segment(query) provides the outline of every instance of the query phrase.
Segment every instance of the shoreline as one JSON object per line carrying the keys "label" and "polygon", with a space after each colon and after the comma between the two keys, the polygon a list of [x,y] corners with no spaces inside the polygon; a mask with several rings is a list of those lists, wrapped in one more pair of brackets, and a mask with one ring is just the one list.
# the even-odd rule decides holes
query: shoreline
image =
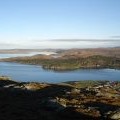
{"label": "shoreline", "polygon": [[[94,69],[105,68],[109,68],[120,69],[120,48],[92,48],[90,49],[77,49],[57,50],[45,50],[48,51],[50,53],[55,53],[57,54],[53,54],[41,55],[37,54],[33,56],[20,57],[16,57],[5,59],[0,59],[0,61],[4,61],[13,62],[21,63],[33,65],[39,65],[43,67],[43,69],[48,69],[56,71],[72,70],[83,69],[88,69],[92,68]],[[40,52],[44,52],[46,51],[42,51]]]}
{"label": "shoreline", "polygon": [[95,56],[91,56],[87,58],[81,58],[73,59],[69,58],[71,59],[56,58],[58,59],[52,58],[52,59],[39,57],[35,58],[37,57],[34,58],[34,56],[30,57],[17,57],[13,58],[1,59],[0,62],[12,62],[24,64],[33,65],[38,65],[42,67],[44,69],[56,71],[62,71],[83,69],[105,69],[103,68],[112,69],[118,69],[119,71],[120,67],[120,59],[116,58],[102,56],[98,56],[99,55]]}

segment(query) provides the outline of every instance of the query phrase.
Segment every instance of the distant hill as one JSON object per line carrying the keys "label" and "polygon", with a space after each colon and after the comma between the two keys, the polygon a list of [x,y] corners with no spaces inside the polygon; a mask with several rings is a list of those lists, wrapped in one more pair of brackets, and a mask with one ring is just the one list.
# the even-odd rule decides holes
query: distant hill
{"label": "distant hill", "polygon": [[32,56],[26,57],[20,57],[5,59],[1,59],[1,61],[17,62],[27,64],[41,65],[44,69],[61,70],[71,70],[83,68],[110,68],[119,69],[120,67],[120,48],[97,48],[95,49],[77,49],[61,50],[57,51],[57,54],[46,55],[42,55],[40,54]]}

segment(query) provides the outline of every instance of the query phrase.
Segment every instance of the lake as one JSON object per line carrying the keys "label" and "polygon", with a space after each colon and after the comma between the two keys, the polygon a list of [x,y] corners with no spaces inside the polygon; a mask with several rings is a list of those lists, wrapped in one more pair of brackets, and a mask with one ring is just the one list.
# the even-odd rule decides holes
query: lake
{"label": "lake", "polygon": [[16,63],[4,62],[0,62],[0,76],[2,75],[11,77],[11,79],[18,81],[26,82],[29,81],[41,82],[56,83],[70,81],[88,80],[113,80],[111,81],[119,80],[120,82],[120,70],[110,69],[83,69],[72,71],[57,72],[50,70],[43,70],[41,66],[33,65],[28,65]]}

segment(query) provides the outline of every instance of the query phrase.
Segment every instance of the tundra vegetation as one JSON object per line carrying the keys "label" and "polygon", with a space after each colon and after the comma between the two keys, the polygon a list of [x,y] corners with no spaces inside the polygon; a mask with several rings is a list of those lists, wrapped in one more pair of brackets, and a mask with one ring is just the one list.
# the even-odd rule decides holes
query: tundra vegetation
{"label": "tundra vegetation", "polygon": [[93,56],[91,56],[84,58],[63,58],[65,57],[58,58],[54,59],[56,58],[45,58],[42,56],[38,57],[40,56],[34,57],[35,56],[31,57],[22,57],[12,58],[4,60],[4,61],[17,62],[27,64],[41,65],[44,69],[61,70],[72,70],[86,68],[110,68],[119,69],[120,67],[120,59],[118,58],[113,57],[109,57],[97,55]]}
{"label": "tundra vegetation", "polygon": [[7,77],[1,76],[3,77],[0,77],[0,109],[0,118],[1,120],[5,120],[9,119],[14,120],[20,119],[21,120],[36,120],[40,119],[45,120],[84,120],[119,120],[120,118],[120,86],[120,82],[118,81],[91,81],[93,80],[87,81],[77,81],[55,84],[42,83],[30,82],[18,82],[11,80]]}
{"label": "tundra vegetation", "polygon": [[57,51],[57,54],[51,55],[37,55],[29,57],[19,57],[6,59],[2,59],[1,61],[5,61],[16,62],[27,64],[41,65],[44,69],[61,70],[72,70],[86,68],[110,68],[119,69],[120,67],[120,48],[105,48],[103,49],[77,49],[65,50],[61,50]]}

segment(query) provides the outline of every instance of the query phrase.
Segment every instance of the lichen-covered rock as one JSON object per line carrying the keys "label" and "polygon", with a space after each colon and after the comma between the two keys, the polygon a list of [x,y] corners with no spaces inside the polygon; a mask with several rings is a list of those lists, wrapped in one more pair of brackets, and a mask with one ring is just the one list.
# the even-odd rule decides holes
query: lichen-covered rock
{"label": "lichen-covered rock", "polygon": [[115,111],[110,114],[109,118],[113,120],[120,120],[120,108],[119,110]]}

